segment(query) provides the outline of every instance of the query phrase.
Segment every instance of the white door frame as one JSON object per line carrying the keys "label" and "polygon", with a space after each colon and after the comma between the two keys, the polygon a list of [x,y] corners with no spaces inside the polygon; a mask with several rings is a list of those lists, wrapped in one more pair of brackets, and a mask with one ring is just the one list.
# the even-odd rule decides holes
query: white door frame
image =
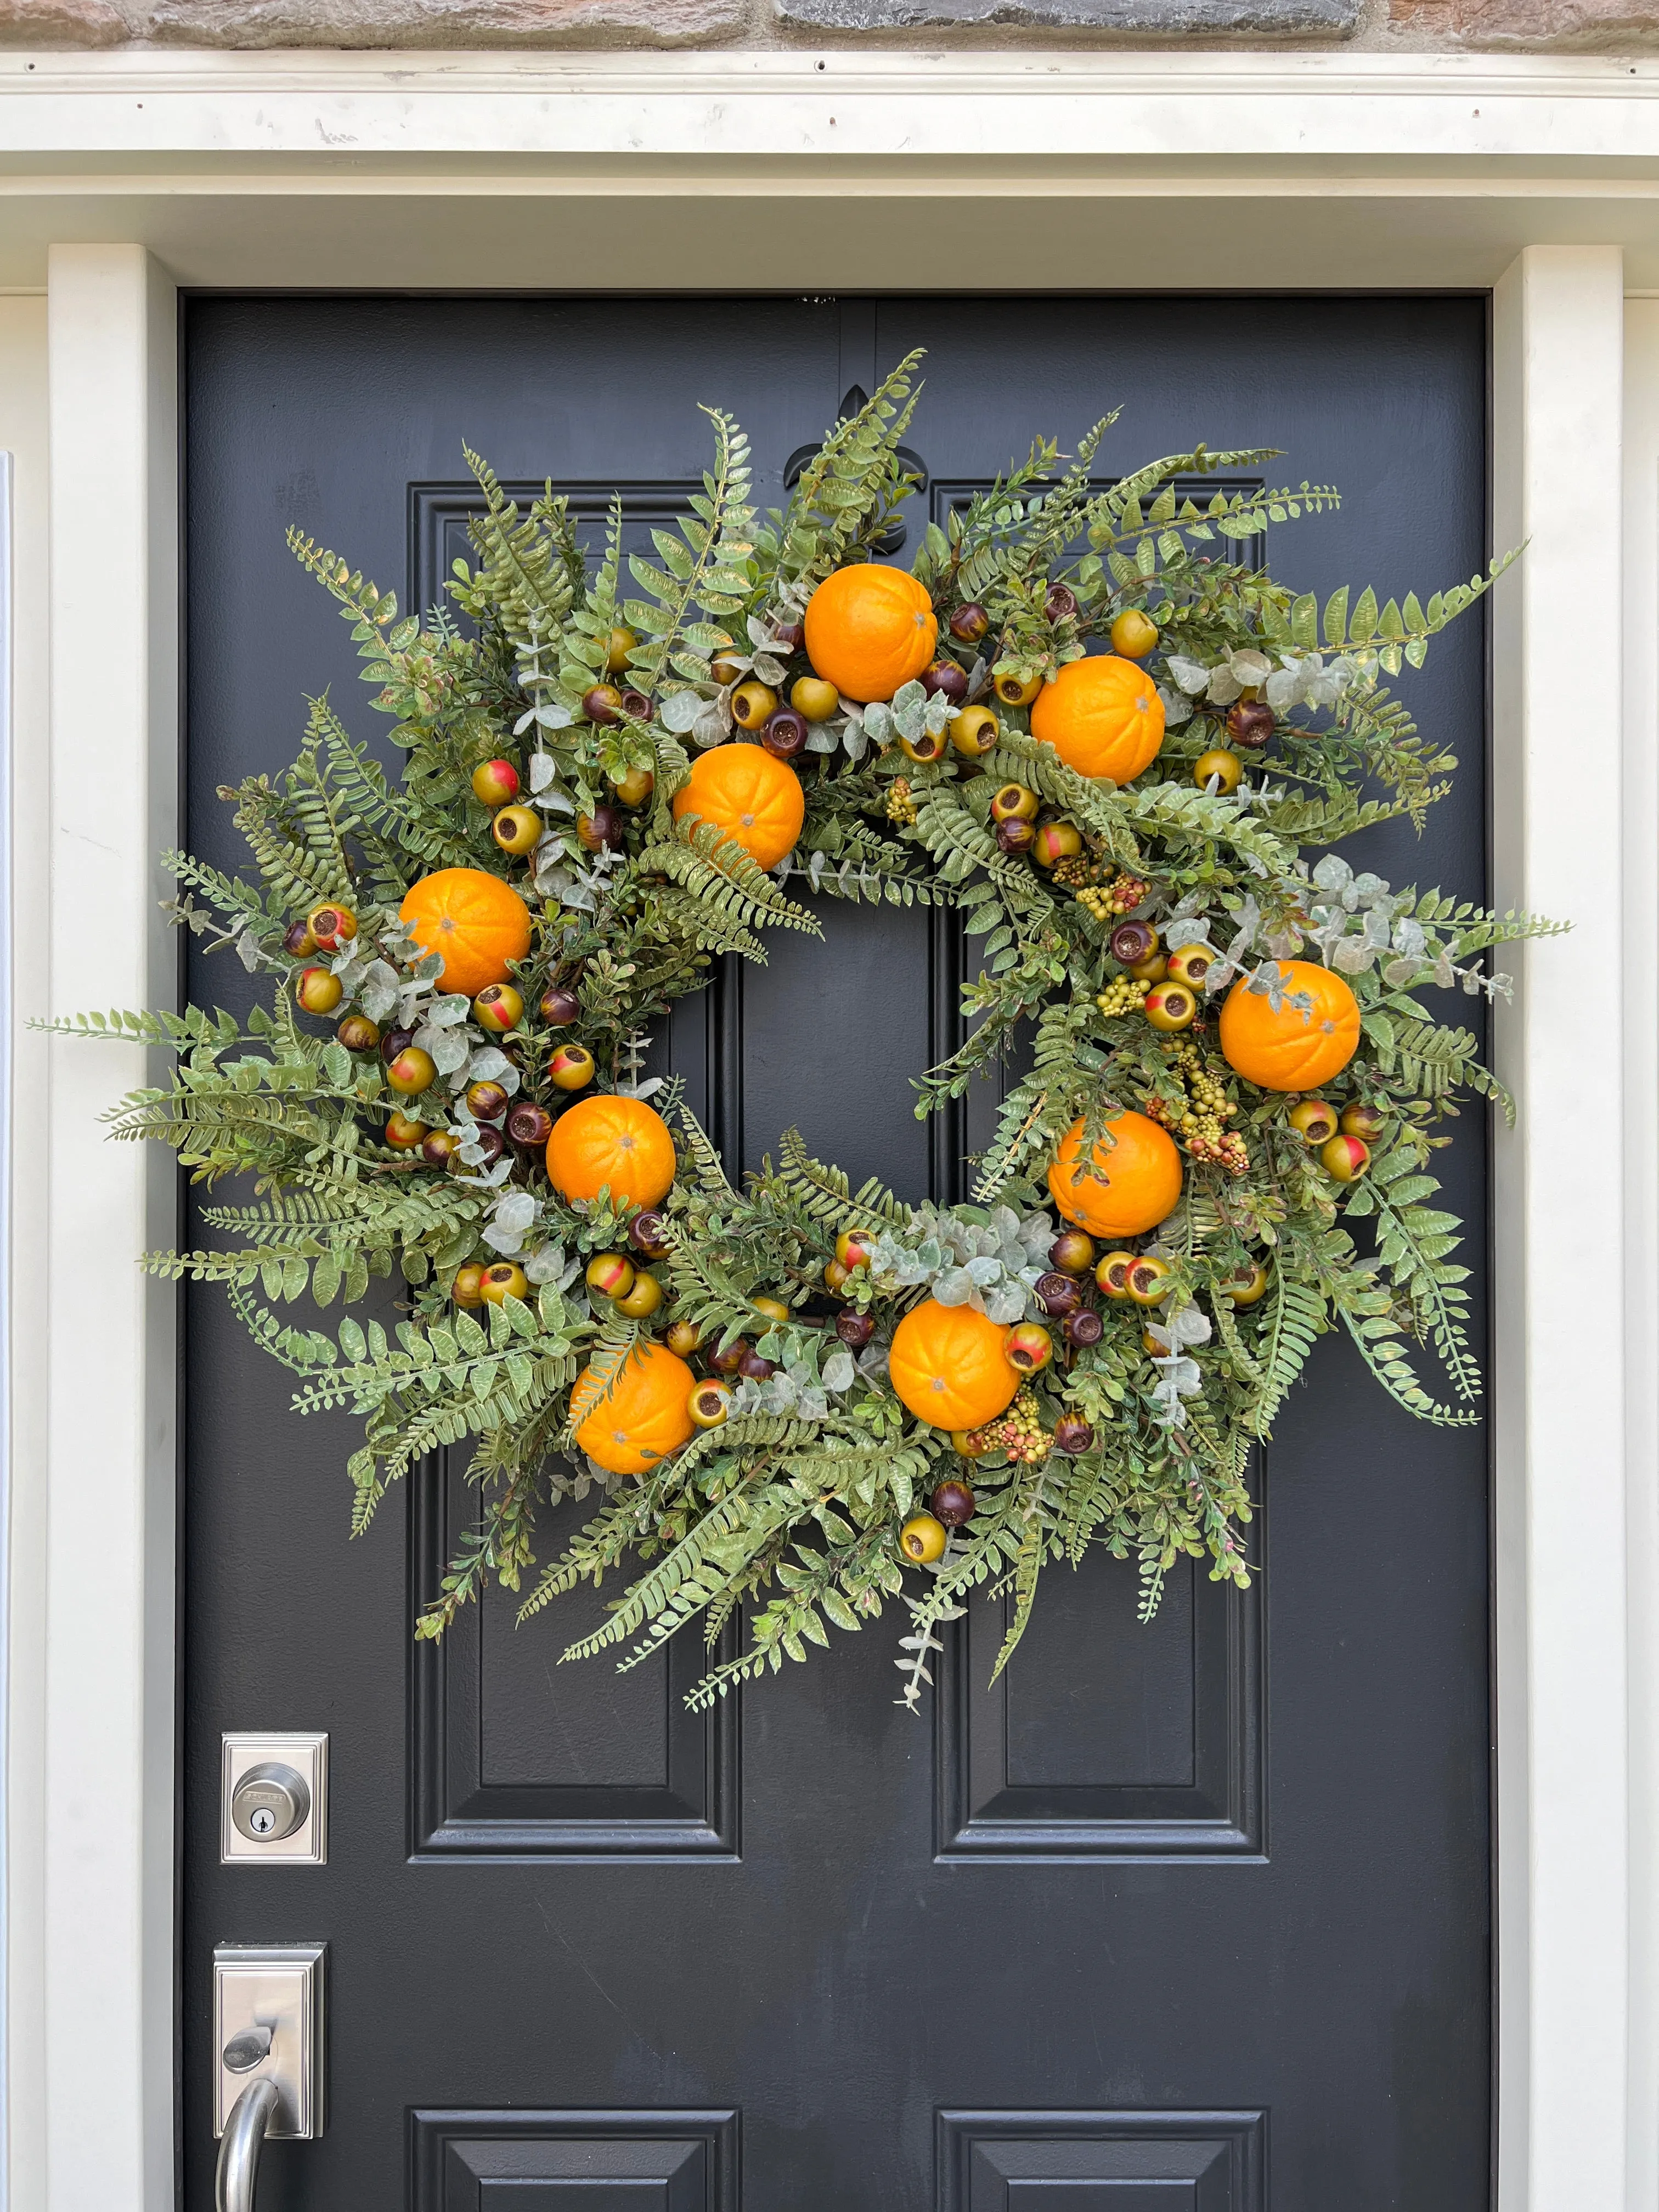
{"label": "white door frame", "polygon": [[[1472,286],[1493,291],[1495,537],[1531,546],[1494,601],[1497,898],[1577,919],[1578,935],[1525,950],[1498,1045],[1522,1118],[1497,1148],[1495,1410],[1499,2191],[1503,2212],[1650,2212],[1659,2197],[1659,1180],[1653,1105],[1659,1082],[1659,69],[1651,62],[1322,54],[924,56],[806,52],[689,56],[132,54],[0,58],[0,441],[17,453],[18,606],[35,610],[14,668],[12,994],[18,1013],[164,1001],[175,974],[154,854],[174,836],[179,779],[176,286],[915,289],[962,240],[961,283],[1022,289]],[[163,2212],[173,2192],[175,1304],[131,1263],[171,1237],[175,1192],[164,1154],[104,1142],[100,1113],[145,1070],[141,1052],[17,1036],[9,1290],[6,2166],[15,2212]]]}

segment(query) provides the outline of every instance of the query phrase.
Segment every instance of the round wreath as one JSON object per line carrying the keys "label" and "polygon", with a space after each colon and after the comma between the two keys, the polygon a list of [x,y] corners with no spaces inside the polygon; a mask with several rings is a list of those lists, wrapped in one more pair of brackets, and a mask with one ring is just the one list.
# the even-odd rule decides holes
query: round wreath
{"label": "round wreath", "polygon": [[[339,601],[408,763],[399,788],[319,699],[292,768],[230,790],[262,888],[175,854],[176,919],[272,986],[268,1008],[86,1018],[64,1026],[176,1047],[173,1079],[122,1103],[115,1133],[168,1141],[200,1182],[253,1177],[252,1202],[204,1207],[220,1247],[149,1258],[157,1273],[220,1281],[258,1340],[298,1374],[297,1410],[351,1407],[368,1425],[351,1463],[355,1529],[419,1456],[470,1438],[482,1513],[417,1629],[438,1636],[490,1573],[520,1590],[538,1504],[598,1487],[598,1511],[523,1598],[524,1614],[635,1557],[641,1570],[571,1657],[617,1646],[629,1666],[700,1613],[709,1640],[747,1607],[747,1645],[703,1677],[695,1703],[902,1603],[903,1700],[915,1705],[942,1624],[977,1584],[1013,1592],[1006,1665],[1048,1561],[1097,1543],[1139,1559],[1146,1611],[1181,1553],[1246,1582],[1249,1462],[1321,1332],[1342,1325],[1384,1389],[1425,1420],[1468,1423],[1478,1393],[1453,1217],[1434,1205],[1433,1131],[1458,1085],[1502,1099],[1468,1030],[1430,1020],[1413,994],[1428,983],[1491,994],[1486,949],[1552,927],[1358,874],[1332,848],[1390,816],[1420,821],[1455,765],[1382,686],[1500,572],[1403,605],[1338,590],[1322,609],[1229,553],[1263,527],[1335,504],[1326,487],[1183,497],[1177,482],[1273,458],[1196,447],[1097,488],[1098,423],[1066,466],[1051,441],[926,534],[908,573],[874,558],[913,484],[897,452],[914,405],[912,356],[808,460],[785,513],[757,514],[743,433],[714,409],[714,465],[653,561],[623,555],[620,504],[593,566],[551,485],[522,514],[474,455],[482,505],[442,608],[416,621],[336,554],[290,532],[297,556]],[[919,1115],[939,1108],[1029,1035],[1030,1071],[1010,1090],[969,1206],[918,1206],[811,1159],[796,1133],[739,1189],[678,1090],[641,1074],[652,1020],[769,927],[817,930],[793,886],[854,899],[953,904],[983,963],[963,994],[969,1042],[922,1082]],[[373,1300],[380,1277],[401,1278],[401,1318],[319,1331],[280,1320],[274,1302]],[[1417,1380],[1416,1348],[1438,1356],[1449,1404]]]}

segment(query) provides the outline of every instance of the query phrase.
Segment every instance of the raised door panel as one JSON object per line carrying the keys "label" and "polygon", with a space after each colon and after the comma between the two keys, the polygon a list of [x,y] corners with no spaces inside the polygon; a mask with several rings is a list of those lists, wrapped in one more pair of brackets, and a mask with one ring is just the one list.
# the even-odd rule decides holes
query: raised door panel
{"label": "raised door panel", "polygon": [[1266,2117],[1263,2113],[1127,2110],[1110,2112],[942,2112],[938,2119],[939,2212],[1265,2212]]}
{"label": "raised door panel", "polygon": [[415,2111],[410,2121],[410,2212],[737,2212],[737,2117],[733,2112],[502,2111]]}
{"label": "raised door panel", "polygon": [[[1051,1568],[1020,1647],[1002,1675],[990,1679],[1013,1601],[972,1604],[951,1636],[941,1666],[935,1729],[938,1776],[937,1851],[943,1859],[1073,1859],[1260,1856],[1265,1850],[1266,1749],[1262,1627],[1264,1577],[1243,1594],[1212,1583],[1199,1564],[1183,1558],[1169,1571],[1156,1613],[1144,1620],[1141,1587],[1133,1565],[1092,1551],[1076,1569]],[[1266,1516],[1254,1522],[1253,1556],[1265,1563]]]}
{"label": "raised door panel", "polygon": [[[734,1856],[738,1850],[739,1699],[729,1696],[708,1713],[688,1711],[684,1697],[708,1662],[701,1641],[686,1636],[624,1674],[607,1657],[560,1666],[563,1648],[603,1624],[605,1596],[586,1586],[562,1601],[553,1614],[518,1626],[516,1596],[492,1586],[479,1605],[465,1609],[441,1643],[419,1645],[411,1664],[411,1819],[416,1856],[655,1858]],[[413,1593],[429,1596],[477,1507],[453,1455],[443,1454],[422,1466],[412,1480],[410,1565]],[[592,1511],[592,1496],[567,1500],[542,1523],[539,1557],[551,1559]]]}

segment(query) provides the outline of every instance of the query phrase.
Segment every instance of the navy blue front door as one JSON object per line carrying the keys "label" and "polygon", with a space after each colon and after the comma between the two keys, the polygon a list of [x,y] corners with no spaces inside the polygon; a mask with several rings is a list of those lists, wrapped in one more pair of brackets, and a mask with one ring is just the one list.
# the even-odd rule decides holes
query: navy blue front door
{"label": "navy blue front door", "polygon": [[[286,1385],[211,1289],[189,1294],[185,1599],[184,2133],[188,2204],[212,2202],[208,1996],[213,1943],[326,1938],[331,1947],[331,2124],[322,2142],[270,2152],[262,2204],[316,2212],[1483,2212],[1488,2202],[1490,1956],[1486,1441],[1413,1426],[1368,1384],[1345,1342],[1322,1346],[1260,1473],[1259,1583],[1247,1598],[1178,1573],[1152,1626],[1137,1626],[1133,1568],[1104,1559],[1046,1576],[1034,1623],[1006,1680],[986,1688],[1000,1624],[988,1602],[963,1625],[926,1718],[896,1708],[891,1625],[848,1638],[703,1717],[679,1703],[701,1648],[628,1674],[555,1663],[600,1603],[591,1593],[520,1630],[493,1598],[439,1650],[411,1645],[410,1621],[468,1508],[453,1472],[434,1464],[349,1546],[346,1419],[291,1419]],[[1340,515],[1274,532],[1274,569],[1297,585],[1373,582],[1382,594],[1467,578],[1485,561],[1486,310],[1476,300],[996,299],[848,301],[198,299],[187,311],[191,845],[228,867],[240,860],[217,786],[290,757],[307,691],[327,687],[359,733],[376,731],[343,624],[283,547],[290,521],[423,604],[435,597],[467,504],[464,440],[513,479],[600,495],[620,482],[639,528],[680,502],[706,462],[702,399],[732,410],[752,435],[763,505],[781,504],[783,461],[910,346],[930,349],[915,429],[936,512],[1049,431],[1065,443],[1121,402],[1111,468],[1192,446],[1283,446],[1288,479],[1337,483],[1355,496]],[[993,1105],[927,1129],[912,1118],[910,1079],[951,1045],[960,958],[953,929],[922,913],[826,905],[823,944],[788,942],[678,1012],[664,1044],[729,1156],[752,1165],[791,1122],[853,1176],[948,1196]],[[220,1732],[325,1728],[332,1742],[331,1855],[320,1871],[218,1864]],[[1467,765],[1421,844],[1399,826],[1366,845],[1382,874],[1482,893],[1483,637],[1474,616],[1447,638],[1407,696]],[[1484,1249],[1484,1131],[1466,1114],[1449,1158],[1450,1200]],[[220,962],[192,979],[210,1003],[235,987]]]}

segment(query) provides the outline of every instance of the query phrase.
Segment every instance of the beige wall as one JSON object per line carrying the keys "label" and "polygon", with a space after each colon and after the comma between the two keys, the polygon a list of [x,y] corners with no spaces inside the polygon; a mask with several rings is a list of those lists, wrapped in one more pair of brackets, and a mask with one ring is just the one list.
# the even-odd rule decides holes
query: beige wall
{"label": "beige wall", "polygon": [[1659,46],[1659,0],[0,0],[0,46],[45,50],[131,46],[238,48],[490,48],[663,46],[778,48],[875,46],[931,52],[966,47],[1041,48],[1093,45],[1188,48],[1345,46],[1367,51],[1574,51],[1636,55]]}

